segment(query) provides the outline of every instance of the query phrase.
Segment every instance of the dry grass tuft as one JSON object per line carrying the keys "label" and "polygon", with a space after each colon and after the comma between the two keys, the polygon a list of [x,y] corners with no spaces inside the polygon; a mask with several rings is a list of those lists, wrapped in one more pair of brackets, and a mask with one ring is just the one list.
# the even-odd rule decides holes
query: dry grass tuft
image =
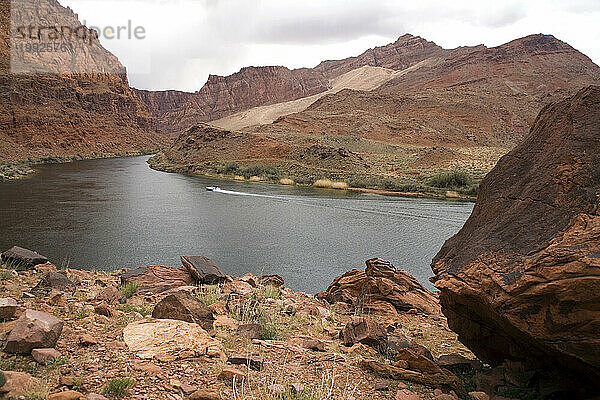
{"label": "dry grass tuft", "polygon": [[332,186],[332,189],[344,190],[348,189],[349,186],[348,183],[344,182],[333,182]]}
{"label": "dry grass tuft", "polygon": [[283,185],[294,185],[294,180],[287,178],[283,178],[278,182]]}
{"label": "dry grass tuft", "polygon": [[252,182],[260,182],[261,180],[261,178],[257,176],[253,176],[249,178],[249,181]]}
{"label": "dry grass tuft", "polygon": [[333,183],[331,180],[327,179],[318,179],[314,184],[315,187],[322,188],[331,188],[333,184]]}

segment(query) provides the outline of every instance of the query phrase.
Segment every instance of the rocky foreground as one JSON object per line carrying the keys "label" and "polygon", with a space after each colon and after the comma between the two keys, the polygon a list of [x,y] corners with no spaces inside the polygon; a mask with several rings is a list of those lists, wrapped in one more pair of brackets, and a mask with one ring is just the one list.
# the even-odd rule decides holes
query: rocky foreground
{"label": "rocky foreground", "polygon": [[441,314],[436,295],[425,289],[408,274],[379,259],[369,260],[365,271],[353,270],[337,279],[327,291],[316,296],[294,292],[277,276],[228,277],[211,261],[202,257],[183,257],[181,268],[152,266],[129,271],[118,270],[111,273],[70,269],[60,271],[43,257],[18,247],[2,254],[7,263],[0,271],[0,319],[0,340],[3,351],[0,355],[0,398],[51,399],[99,399],[115,397],[143,399],[451,399],[488,399],[499,379],[486,375],[489,371],[459,342]]}

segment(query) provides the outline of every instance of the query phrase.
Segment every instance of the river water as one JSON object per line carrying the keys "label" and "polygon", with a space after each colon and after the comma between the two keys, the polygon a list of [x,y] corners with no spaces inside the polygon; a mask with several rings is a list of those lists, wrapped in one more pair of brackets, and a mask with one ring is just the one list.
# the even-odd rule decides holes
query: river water
{"label": "river water", "polygon": [[[364,261],[373,257],[380,257],[409,272],[429,288],[430,262],[446,239],[458,232],[472,211],[471,203],[379,196],[340,191],[223,181],[159,172],[150,169],[146,163],[147,157],[79,161],[73,163],[40,166],[38,173],[24,180],[0,183],[0,252],[16,244],[48,256],[58,267],[112,269],[150,265],[180,266],[179,255],[204,255],[213,259],[230,275],[257,274],[280,274],[291,289],[313,293],[326,289],[334,278],[352,268],[364,268]],[[205,186],[221,186],[222,192],[206,192]]]}

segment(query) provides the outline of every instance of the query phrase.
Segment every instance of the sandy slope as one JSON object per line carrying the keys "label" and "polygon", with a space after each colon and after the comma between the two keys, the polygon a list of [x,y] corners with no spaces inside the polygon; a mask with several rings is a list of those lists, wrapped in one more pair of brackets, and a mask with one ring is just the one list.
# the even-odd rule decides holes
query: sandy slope
{"label": "sandy slope", "polygon": [[348,72],[331,80],[330,83],[331,88],[327,91],[311,96],[292,101],[257,107],[226,117],[210,122],[210,124],[224,129],[235,130],[241,129],[249,126],[269,124],[275,121],[279,117],[303,111],[309,106],[322,97],[329,94],[334,94],[345,89],[368,91],[374,90],[390,80],[396,77],[406,73],[432,61],[428,59],[405,70],[397,71],[380,67],[364,66]]}

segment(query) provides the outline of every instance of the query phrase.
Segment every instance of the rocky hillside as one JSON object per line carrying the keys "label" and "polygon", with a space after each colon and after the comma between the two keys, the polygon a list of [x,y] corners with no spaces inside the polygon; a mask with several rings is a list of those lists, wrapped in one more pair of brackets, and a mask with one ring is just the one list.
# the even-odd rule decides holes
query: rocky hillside
{"label": "rocky hillside", "polygon": [[[312,69],[306,68],[291,70],[284,67],[254,67],[244,68],[237,73],[224,77],[211,75],[205,85],[196,93],[177,93],[177,100],[171,97],[174,92],[152,92],[143,94],[142,99],[152,111],[154,104],[160,102],[171,107],[169,112],[153,112],[154,117],[158,119],[161,132],[169,134],[178,134],[198,123],[216,120],[238,112],[256,107],[295,100],[326,92],[331,86],[331,80],[351,71],[365,66],[380,67],[395,70],[403,70],[423,60],[446,52],[438,46],[421,38],[410,35],[404,35],[395,42],[386,46],[371,49],[359,56],[337,61],[326,61]],[[162,101],[169,96],[169,101]]]}
{"label": "rocky hillside", "polygon": [[456,147],[513,147],[526,135],[540,109],[548,103],[576,93],[581,87],[600,82],[600,68],[587,57],[560,40],[548,35],[533,35],[493,48],[482,46],[461,48],[438,53],[372,91],[343,91],[338,94],[324,97],[302,112],[281,118],[274,124],[257,128],[256,132],[286,132],[312,135],[324,132],[345,136],[355,136],[398,144],[445,145]]}
{"label": "rocky hillside", "polygon": [[180,268],[151,266],[128,271],[94,272],[73,269],[59,270],[42,257],[24,249],[14,248],[4,253],[7,265],[0,269],[0,287],[4,297],[0,301],[0,398],[99,400],[110,398],[215,400],[224,399],[256,400],[297,399],[394,399],[412,400],[505,399],[488,388],[501,382],[506,393],[516,386],[497,378],[498,372],[486,370],[456,339],[440,312],[438,299],[407,273],[380,259],[367,260],[365,270],[354,269],[338,279],[324,292],[315,296],[287,289],[279,276],[228,276],[212,261],[203,257],[183,257]]}
{"label": "rocky hillside", "polygon": [[[155,132],[151,116],[146,107],[129,87],[125,69],[117,58],[103,48],[95,37],[85,45],[75,47],[73,52],[65,51],[29,52],[18,46],[22,43],[10,35],[11,20],[10,1],[2,0],[0,4],[0,85],[3,89],[0,95],[0,162],[52,156],[88,156],[92,154],[124,153],[146,149],[154,149],[164,144],[164,139]],[[37,2],[26,0],[13,7],[13,22],[16,26],[20,22],[25,25],[81,27],[76,15],[69,9],[63,7],[55,0],[45,0]],[[92,34],[86,29],[89,39]],[[43,24],[39,19],[43,16]]]}
{"label": "rocky hillside", "polygon": [[441,290],[441,303],[451,328],[459,334],[459,338],[483,360],[495,366],[507,360],[521,362],[529,368],[541,368],[547,373],[531,376],[530,383],[560,393],[557,398],[568,396],[586,398],[597,395],[600,367],[598,332],[600,317],[597,306],[600,283],[600,138],[600,86],[590,86],[580,91],[574,96],[546,107],[542,110],[525,140],[502,159],[481,184],[479,197],[472,215],[458,234],[446,242],[432,263],[436,287]]}
{"label": "rocky hillside", "polygon": [[[393,44],[371,50],[355,58],[325,62],[313,69],[329,79],[330,89],[319,94],[292,101],[257,107],[209,122],[229,132],[240,130],[244,133],[232,135],[228,145],[240,148],[239,157],[199,138],[188,149],[186,143],[178,142],[152,164],[159,169],[219,175],[255,166],[271,171],[257,178],[276,182],[281,178],[303,183],[312,183],[319,179],[340,180],[353,186],[401,191],[458,191],[468,194],[474,191],[474,184],[490,170],[501,156],[511,150],[526,135],[538,112],[550,102],[572,95],[584,86],[600,83],[600,68],[587,57],[565,43],[549,35],[532,35],[492,48],[477,46],[445,50],[421,38],[405,35]],[[271,143],[263,156],[247,147],[255,141]],[[213,163],[203,161],[210,152]],[[274,147],[280,150],[275,155],[270,151]],[[237,142],[233,136],[246,138]],[[188,140],[185,133],[179,140]],[[177,156],[177,149],[185,149]]]}

